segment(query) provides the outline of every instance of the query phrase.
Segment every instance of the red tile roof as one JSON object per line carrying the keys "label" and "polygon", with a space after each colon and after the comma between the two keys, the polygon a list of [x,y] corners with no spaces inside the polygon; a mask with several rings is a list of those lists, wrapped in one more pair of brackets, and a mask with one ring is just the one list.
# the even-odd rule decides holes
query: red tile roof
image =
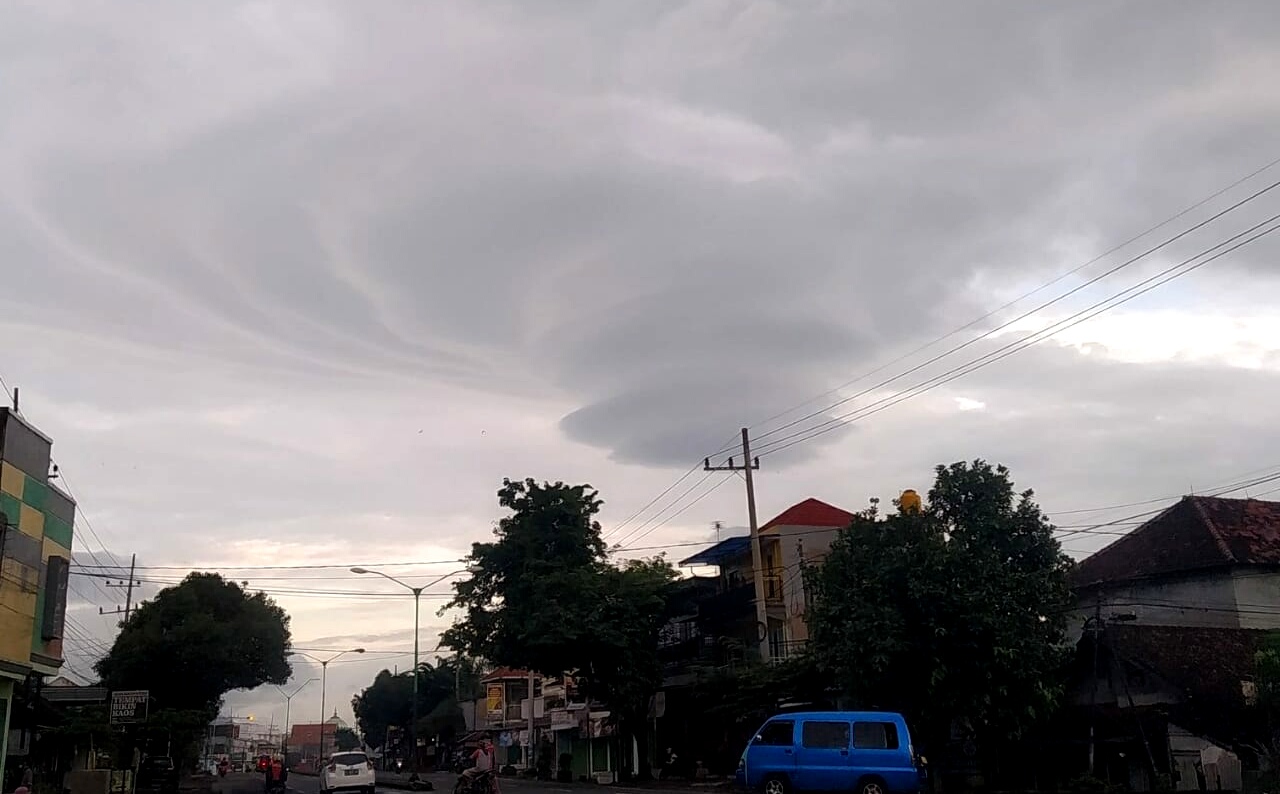
{"label": "red tile roof", "polygon": [[1238,565],[1280,565],[1280,502],[1200,496],[1187,496],[1133,531],[1082,561],[1073,572],[1072,581],[1076,587]]}
{"label": "red tile roof", "polygon": [[529,671],[506,667],[499,667],[488,674],[481,679],[482,683],[494,682],[504,680],[523,679],[527,679],[529,675]]}
{"label": "red tile roof", "polygon": [[844,528],[852,522],[854,514],[814,498],[809,498],[787,509],[759,528],[762,533],[774,527],[783,526]]}

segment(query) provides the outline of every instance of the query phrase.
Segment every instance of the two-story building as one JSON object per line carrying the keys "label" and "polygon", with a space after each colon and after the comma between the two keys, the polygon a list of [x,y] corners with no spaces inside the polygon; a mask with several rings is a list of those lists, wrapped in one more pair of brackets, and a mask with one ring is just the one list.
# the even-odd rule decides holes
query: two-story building
{"label": "two-story building", "polygon": [[4,779],[5,764],[15,690],[33,676],[56,677],[62,665],[62,644],[76,503],[50,480],[52,441],[10,408],[0,408],[0,780]]}
{"label": "two-story building", "polygon": [[768,638],[767,662],[784,660],[809,640],[805,616],[808,598],[804,580],[804,566],[823,559],[840,530],[849,526],[854,514],[811,497],[790,507],[759,527],[767,626],[760,626],[755,607],[756,599],[751,543],[748,535],[734,535],[680,561],[681,567],[697,570],[715,569],[714,575],[694,576],[680,584],[688,591],[686,614],[668,624],[663,636],[663,657],[670,675],[681,675],[680,669],[696,665],[726,666],[760,658],[761,638]]}
{"label": "two-story building", "polygon": [[1280,502],[1188,495],[1113,543],[1081,562],[1071,575],[1077,606],[1071,621],[1078,644],[1078,675],[1073,693],[1082,736],[1092,736],[1079,765],[1092,764],[1097,776],[1141,791],[1154,787],[1158,776],[1168,775],[1177,790],[1239,789],[1242,777],[1240,752],[1259,715],[1250,706],[1258,646],[1266,633],[1280,628]]}

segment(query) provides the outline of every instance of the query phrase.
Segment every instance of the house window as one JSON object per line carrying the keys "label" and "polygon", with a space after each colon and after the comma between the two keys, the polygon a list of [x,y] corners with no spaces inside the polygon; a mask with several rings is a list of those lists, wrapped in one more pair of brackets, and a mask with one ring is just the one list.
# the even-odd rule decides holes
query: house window
{"label": "house window", "polygon": [[775,628],[769,630],[769,649],[771,660],[781,660],[787,658],[787,645],[784,628]]}

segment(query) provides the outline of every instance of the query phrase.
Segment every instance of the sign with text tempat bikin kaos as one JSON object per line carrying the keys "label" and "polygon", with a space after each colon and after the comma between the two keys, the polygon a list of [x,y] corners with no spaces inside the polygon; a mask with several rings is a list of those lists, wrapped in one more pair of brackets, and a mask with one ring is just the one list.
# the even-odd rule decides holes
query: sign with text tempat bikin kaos
{"label": "sign with text tempat bikin kaos", "polygon": [[501,684],[489,684],[486,688],[486,701],[488,714],[493,715],[503,714],[504,709],[503,703],[504,697],[504,686]]}
{"label": "sign with text tempat bikin kaos", "polygon": [[133,690],[131,691],[117,691],[111,693],[109,722],[114,725],[133,724],[146,722],[148,714],[149,690]]}

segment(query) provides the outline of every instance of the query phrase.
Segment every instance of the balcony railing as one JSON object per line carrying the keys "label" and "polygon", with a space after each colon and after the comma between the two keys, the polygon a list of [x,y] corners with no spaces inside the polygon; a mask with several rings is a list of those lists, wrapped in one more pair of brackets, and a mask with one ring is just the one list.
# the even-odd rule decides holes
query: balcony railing
{"label": "balcony railing", "polygon": [[780,663],[797,656],[801,654],[807,643],[805,640],[790,640],[788,641],[770,641],[769,646],[769,657],[768,661],[771,663]]}

